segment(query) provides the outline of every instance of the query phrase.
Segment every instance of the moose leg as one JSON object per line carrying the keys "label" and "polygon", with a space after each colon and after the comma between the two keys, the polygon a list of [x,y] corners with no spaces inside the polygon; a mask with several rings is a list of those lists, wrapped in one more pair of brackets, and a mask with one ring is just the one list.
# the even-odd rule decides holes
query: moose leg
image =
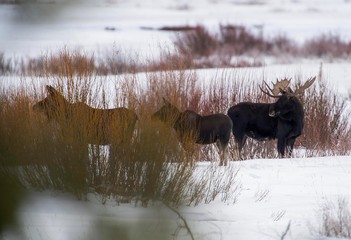
{"label": "moose leg", "polygon": [[284,121],[280,121],[278,122],[277,133],[277,140],[278,138],[277,144],[277,148],[279,156],[280,157],[284,157],[285,155],[285,151],[287,147],[287,144],[289,144],[288,139],[290,139],[292,138],[288,136],[291,132],[291,123],[289,122]]}
{"label": "moose leg", "polygon": [[246,136],[244,130],[245,128],[246,130],[246,126],[244,126],[234,125],[233,129],[233,133],[235,141],[235,154],[236,159],[241,160],[242,160],[242,156],[241,152],[244,145],[246,141]]}
{"label": "moose leg", "polygon": [[217,139],[216,144],[219,150],[220,157],[220,161],[219,165],[222,166],[224,165],[223,149],[220,139]]}
{"label": "moose leg", "polygon": [[189,163],[192,166],[194,164],[196,156],[196,143],[188,139],[182,138],[180,142],[181,147],[183,150],[184,158],[187,164]]}
{"label": "moose leg", "polygon": [[292,152],[296,138],[289,138],[287,141],[286,148],[288,156],[289,157],[291,157],[292,153]]}
{"label": "moose leg", "polygon": [[228,143],[228,141],[224,141],[221,139],[217,139],[216,143],[219,150],[220,156],[220,164],[218,165],[222,166],[226,166],[227,164],[227,160],[226,151]]}
{"label": "moose leg", "polygon": [[279,157],[283,158],[285,154],[286,142],[286,141],[285,137],[278,137],[277,145],[277,149],[278,151]]}
{"label": "moose leg", "polygon": [[242,160],[243,159],[242,156],[242,149],[245,144],[247,138],[245,134],[244,136],[240,136],[239,138],[235,137],[235,141],[236,145],[235,149],[235,153],[238,160]]}
{"label": "moose leg", "polygon": [[[223,133],[219,136],[220,149],[221,153],[221,160],[220,165],[225,165],[225,167],[228,163],[228,159],[229,155],[228,145],[230,140],[231,134],[231,129],[229,129]],[[217,142],[218,144],[218,139]]]}

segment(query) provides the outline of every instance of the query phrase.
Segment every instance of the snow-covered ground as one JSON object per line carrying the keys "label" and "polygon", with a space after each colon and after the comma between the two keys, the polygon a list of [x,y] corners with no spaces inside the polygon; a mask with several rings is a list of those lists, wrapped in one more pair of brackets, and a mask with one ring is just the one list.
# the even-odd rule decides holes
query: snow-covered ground
{"label": "snow-covered ground", "polygon": [[[289,226],[285,239],[324,239],[319,235],[320,225],[322,221],[322,207],[329,202],[337,202],[339,198],[351,199],[351,190],[349,184],[351,177],[351,156],[339,157],[248,160],[241,162],[232,162],[230,167],[239,169],[237,182],[241,187],[235,203],[231,201],[223,203],[219,200],[209,204],[201,204],[195,207],[180,207],[179,212],[187,221],[195,239],[227,240],[238,239],[280,239]],[[146,208],[129,204],[118,205],[114,202],[108,202],[103,206],[97,196],[90,195],[88,201],[80,201],[63,194],[45,192],[30,195],[19,212],[23,226],[23,236],[27,239],[105,239],[101,236],[127,236],[131,238],[116,238],[120,239],[173,239],[175,233],[178,239],[191,239],[183,227],[177,232],[178,228],[184,224],[173,211],[159,203]],[[2,236],[6,239],[12,239],[13,233],[7,232]],[[198,167],[206,167],[205,163]]]}
{"label": "snow-covered ground", "polygon": [[[64,46],[97,52],[113,48],[114,46],[152,56],[161,47],[171,46],[173,33],[145,30],[141,27],[159,28],[157,27],[190,24],[202,24],[216,29],[220,23],[233,23],[246,25],[255,30],[263,29],[264,34],[269,35],[283,32],[297,41],[302,41],[320,33],[337,33],[346,39],[351,40],[351,2],[344,0],[308,0],[304,1],[270,0],[247,1],[243,0],[194,0],[190,1],[150,0],[92,1],[76,1],[72,4],[0,5],[0,51],[9,56],[35,56],[39,54],[60,49]],[[350,200],[351,192],[349,185],[351,178],[351,155],[319,158],[266,159],[232,162],[231,166],[239,169],[238,182],[242,187],[235,203],[223,203],[219,201],[194,207],[183,207],[178,210],[187,221],[196,239],[226,240],[237,239],[281,239],[284,232],[288,229],[285,239],[323,239],[318,235],[321,207],[327,201],[336,201],[340,196]],[[174,239],[174,233],[178,233],[176,239],[190,239],[183,229],[177,232],[180,221],[175,213],[165,206],[158,205],[145,208],[128,204],[117,205],[112,202],[102,205],[97,196],[91,195],[87,201],[79,201],[67,195],[49,192],[31,193],[19,211],[20,223],[23,227],[21,235],[16,235],[7,230],[1,237],[8,239],[97,239],[104,233],[115,237],[128,235],[133,239],[144,239],[147,235],[152,239]],[[297,74],[307,78],[319,73],[319,61],[312,63],[299,62],[293,65],[278,65],[247,69],[237,69],[235,74],[261,74],[266,79],[289,76],[293,77]],[[346,96],[351,90],[351,64],[346,62],[338,63],[323,63],[323,72],[335,90]],[[215,70],[202,70],[201,76],[211,77],[219,73]],[[0,84],[15,83],[1,78]]]}

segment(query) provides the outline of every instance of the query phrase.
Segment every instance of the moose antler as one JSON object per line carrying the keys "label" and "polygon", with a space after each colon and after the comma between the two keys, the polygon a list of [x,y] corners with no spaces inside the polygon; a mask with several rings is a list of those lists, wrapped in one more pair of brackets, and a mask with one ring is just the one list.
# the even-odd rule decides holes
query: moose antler
{"label": "moose antler", "polygon": [[277,83],[273,83],[273,90],[276,95],[281,94],[288,92],[292,91],[291,90],[289,86],[290,84],[291,79],[288,79],[286,78],[279,81],[278,78],[276,82]]}
{"label": "moose antler", "polygon": [[289,86],[291,79],[286,78],[279,81],[277,78],[276,83],[272,82],[273,86],[273,88],[269,87],[269,86],[264,80],[264,82],[266,89],[265,91],[260,85],[259,87],[262,92],[271,97],[278,98],[282,95],[280,94],[286,94],[290,96],[296,96],[302,94],[308,88],[313,84],[316,79],[316,77],[310,77],[302,86],[298,87],[294,92]]}
{"label": "moose antler", "polygon": [[312,77],[307,80],[304,84],[305,85],[300,86],[298,89],[297,88],[293,94],[295,95],[299,95],[301,94],[308,88],[313,84],[316,79],[316,75],[315,77]]}
{"label": "moose antler", "polygon": [[[260,86],[259,85],[260,90],[265,94],[269,96],[274,98],[278,98],[280,96],[276,96],[266,90],[265,90]],[[265,85],[266,83],[266,88],[268,88],[272,93],[272,90],[264,80]]]}
{"label": "moose antler", "polygon": [[280,97],[280,94],[284,94],[288,92],[292,92],[291,88],[289,86],[291,79],[289,79],[289,80],[285,78],[285,79],[279,81],[277,78],[276,83],[273,83],[272,81],[273,87],[274,88],[270,88],[268,84],[264,81],[265,86],[266,84],[266,89],[269,89],[267,90],[263,90],[263,89],[260,85],[259,87],[262,92],[271,97],[277,98]]}

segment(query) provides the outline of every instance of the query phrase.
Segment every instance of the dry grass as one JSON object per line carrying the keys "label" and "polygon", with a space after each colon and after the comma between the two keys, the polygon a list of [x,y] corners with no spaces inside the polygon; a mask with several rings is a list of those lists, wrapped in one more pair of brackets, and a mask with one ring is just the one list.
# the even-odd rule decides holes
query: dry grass
{"label": "dry grass", "polygon": [[252,51],[260,51],[260,52],[264,51],[269,47],[269,43],[262,38],[262,36],[257,36],[249,31],[248,29],[242,26],[232,25],[220,25],[220,41],[221,45],[225,45],[229,47],[234,55],[238,55],[247,54],[249,55],[253,53]]}
{"label": "dry grass", "polygon": [[[258,84],[261,80],[247,74],[243,76],[228,70],[220,73],[208,81],[199,81],[195,71],[177,71],[150,73],[148,74],[150,84],[152,81],[154,96],[149,100],[157,104],[155,107],[162,104],[162,97],[167,96],[167,99],[177,106],[181,110],[190,109],[204,115],[216,113],[226,113],[228,108],[233,105],[243,101],[260,102],[271,102],[275,100],[269,98],[259,90]],[[346,154],[350,151],[351,146],[348,140],[351,133],[351,127],[348,120],[350,113],[347,109],[344,101],[328,84],[323,75],[323,67],[316,82],[311,88],[307,90],[304,96],[300,99],[304,106],[305,112],[305,125],[302,135],[297,139],[296,148],[305,149],[308,156],[317,156],[341,154]],[[277,156],[276,145],[276,141],[258,142],[254,140],[248,139],[243,151],[243,155],[244,159],[275,157]],[[216,157],[216,149],[212,146],[205,146],[198,149],[200,158],[204,160],[211,161]],[[294,89],[306,81],[298,76],[291,81],[296,83],[292,88]],[[232,140],[229,150],[232,159],[236,159],[234,151],[234,144]]]}
{"label": "dry grass", "polygon": [[349,58],[351,51],[351,42],[342,39],[339,35],[331,34],[323,34],[318,36],[314,36],[301,45],[290,39],[285,34],[280,34],[270,37],[265,37],[262,31],[257,33],[244,26],[234,25],[219,25],[219,33],[214,31],[210,32],[202,26],[198,26],[192,30],[185,31],[177,35],[174,42],[175,45],[180,52],[184,54],[191,54],[195,59],[197,63],[197,67],[201,66],[212,67],[245,67],[256,66],[262,63],[245,61],[237,64],[232,61],[237,56],[250,56],[254,57],[263,56],[272,56],[277,58],[298,57],[319,57],[342,58]]}
{"label": "dry grass", "polygon": [[26,75],[36,75],[72,73],[77,74],[88,69],[98,75],[104,75],[156,71],[206,68],[225,67],[255,67],[265,65],[263,59],[268,56],[273,57],[280,62],[286,62],[296,58],[309,58],[313,57],[335,59],[349,59],[351,52],[351,41],[344,40],[341,36],[334,34],[324,34],[313,36],[300,45],[283,33],[266,37],[262,30],[256,31],[244,26],[227,24],[220,24],[217,30],[209,30],[201,25],[164,27],[176,32],[173,42],[176,50],[161,49],[161,55],[150,61],[145,61],[136,53],[127,52],[116,46],[101,51],[95,54],[89,54],[78,51],[69,51],[65,48],[58,52],[36,57],[17,59],[7,58],[0,52],[0,74],[20,73]]}
{"label": "dry grass", "polygon": [[188,31],[184,32],[184,35],[177,35],[175,42],[175,46],[179,49],[180,52],[187,55],[188,54],[192,55],[196,57],[203,56],[207,56],[211,55],[216,48],[218,43],[216,36],[210,33],[206,28],[198,24],[192,31]]}
{"label": "dry grass", "polygon": [[[88,192],[98,192],[102,197],[103,201],[111,197],[120,202],[140,202],[146,206],[151,200],[160,200],[175,205],[213,201],[224,188],[234,196],[230,188],[235,188],[235,174],[229,174],[235,170],[227,169],[220,170],[227,173],[224,179],[223,174],[215,175],[222,178],[216,184],[217,189],[210,199],[205,195],[213,185],[207,182],[215,180],[205,177],[198,181],[195,172],[195,165],[188,164],[190,158],[180,145],[172,129],[150,119],[150,115],[157,109],[163,96],[167,98],[181,108],[192,108],[199,111],[201,91],[196,84],[197,77],[194,72],[180,71],[151,72],[147,74],[147,87],[141,90],[134,74],[118,79],[112,92],[106,92],[102,81],[96,75],[89,64],[75,69],[75,53],[63,52],[57,66],[61,66],[54,75],[49,67],[45,74],[46,80],[65,96],[69,102],[84,102],[91,106],[107,108],[113,105],[126,107],[135,110],[138,115],[138,122],[132,141],[127,144],[113,144],[108,147],[100,147],[88,144],[89,129],[80,128],[79,124],[83,121],[93,121],[97,119],[88,119],[84,112],[75,112],[75,118],[68,121],[64,117],[51,122],[43,115],[33,112],[31,106],[47,94],[39,88],[29,89],[25,83],[18,89],[2,89],[1,95],[0,130],[1,139],[0,144],[0,162],[5,171],[12,169],[21,169],[13,173],[25,186],[37,189],[53,189],[72,193],[83,200]],[[117,128],[112,131],[113,139],[123,138]],[[207,172],[218,171],[218,169],[211,167]],[[223,200],[232,201],[228,194]]]}
{"label": "dry grass", "polygon": [[12,59],[6,57],[5,54],[0,52],[0,75],[4,75],[9,74],[14,72],[14,68]]}
{"label": "dry grass", "polygon": [[[112,197],[119,201],[136,201],[146,205],[152,200],[161,200],[175,205],[208,202],[220,197],[224,201],[235,201],[237,189],[236,168],[217,168],[218,152],[215,146],[194,146],[191,154],[181,147],[174,131],[163,124],[151,120],[150,116],[163,104],[163,96],[181,110],[190,109],[204,115],[216,113],[226,113],[229,107],[241,101],[264,102],[273,101],[260,92],[257,83],[261,81],[248,74],[240,75],[235,71],[226,71],[222,72],[209,81],[199,81],[197,73],[187,69],[187,65],[164,66],[164,71],[149,71],[144,74],[145,79],[139,80],[140,75],[133,73],[116,78],[114,86],[102,84],[106,81],[98,76],[85,55],[79,56],[82,66],[76,67],[76,53],[64,51],[56,61],[57,72],[53,73],[51,68],[44,74],[46,81],[55,86],[71,103],[80,101],[99,108],[110,108],[114,106],[122,106],[135,110],[138,116],[138,122],[131,142],[121,145],[113,144],[109,147],[89,146],[87,138],[89,129],[77,132],[79,121],[87,117],[83,113],[77,115],[77,121],[70,122],[57,120],[50,122],[43,116],[32,111],[31,106],[47,94],[33,84],[30,89],[25,83],[18,89],[2,89],[0,95],[0,135],[1,165],[7,171],[20,167],[21,171],[11,171],[25,185],[38,189],[54,189],[70,192],[83,199],[89,191],[97,192],[105,199]],[[327,85],[321,70],[318,81],[306,93],[302,99],[306,114],[303,135],[297,139],[297,147],[307,149],[308,156],[315,156],[333,154],[344,154],[350,152],[351,147],[348,140],[351,132],[345,104]],[[243,158],[247,159],[273,157],[277,157],[276,141],[260,142],[248,140],[243,150]],[[200,159],[214,163],[199,171],[190,163]],[[237,159],[232,139],[229,148],[230,161]],[[123,138],[117,126],[112,132],[115,140]],[[298,85],[305,80],[297,78],[292,80]]]}
{"label": "dry grass", "polygon": [[302,48],[302,52],[303,51],[305,56],[330,57],[333,58],[345,58],[350,56],[351,52],[351,42],[344,41],[339,35],[333,34],[322,34],[318,36],[307,40]]}
{"label": "dry grass", "polygon": [[351,236],[351,215],[349,203],[347,199],[339,196],[338,201],[327,201],[322,205],[320,210],[317,215],[320,221],[319,229],[317,231],[319,235],[331,238],[349,239]]}
{"label": "dry grass", "polygon": [[[332,87],[327,82],[323,74],[323,68],[322,65],[317,81],[300,99],[303,104],[305,112],[305,125],[302,135],[297,140],[295,148],[305,149],[308,156],[316,156],[346,154],[350,152],[351,146],[348,140],[350,138],[351,128],[349,121],[350,113],[347,109],[346,103],[343,98],[333,91]],[[238,76],[235,72],[231,74],[224,72],[220,76],[216,76],[208,85],[203,87],[200,104],[198,108],[200,113],[205,114],[209,114],[219,112],[226,113],[227,109],[237,103],[245,101],[258,102],[271,102],[275,99],[270,99],[259,90],[258,83],[262,80],[258,80],[251,76]],[[243,151],[244,159],[275,157],[277,156],[276,145],[276,141],[258,142],[254,140],[248,139]],[[291,81],[296,85],[291,87],[295,89],[307,80],[297,77]],[[230,148],[230,152],[233,153],[233,142]],[[231,157],[235,160],[235,154]]]}
{"label": "dry grass", "polygon": [[[324,155],[342,155],[350,153],[350,147],[349,140],[351,136],[351,128],[349,120],[351,112],[347,110],[346,103],[343,98],[333,91],[331,87],[324,78],[322,65],[320,71],[317,82],[307,91],[302,100],[305,111],[305,125],[303,135],[298,139],[297,144],[304,147],[309,150],[309,156]],[[297,85],[301,84],[301,80],[297,80]]]}

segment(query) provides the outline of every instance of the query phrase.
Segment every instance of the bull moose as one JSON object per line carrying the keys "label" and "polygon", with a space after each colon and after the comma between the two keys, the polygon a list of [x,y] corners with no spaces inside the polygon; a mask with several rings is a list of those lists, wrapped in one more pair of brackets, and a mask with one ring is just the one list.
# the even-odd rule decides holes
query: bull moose
{"label": "bull moose", "polygon": [[46,86],[48,94],[46,98],[33,105],[33,110],[35,111],[44,113],[49,121],[54,120],[59,124],[62,129],[74,126],[73,131],[79,135],[84,137],[88,144],[105,145],[115,143],[121,143],[131,139],[132,137],[135,125],[138,118],[134,111],[128,109],[123,107],[110,109],[101,109],[93,108],[82,102],[71,103],[52,86]]}
{"label": "bull moose", "polygon": [[197,144],[209,144],[216,143],[220,152],[220,165],[226,165],[225,157],[225,153],[230,137],[233,125],[231,120],[226,114],[215,114],[204,116],[202,116],[193,111],[189,110],[182,112],[176,107],[163,98],[164,104],[159,110],[152,115],[152,119],[157,119],[172,126],[175,130],[181,143],[186,144],[188,140],[194,142]]}
{"label": "bull moose", "polygon": [[304,124],[304,112],[303,107],[298,98],[302,93],[314,83],[316,76],[307,80],[304,84],[294,91],[289,86],[291,80],[285,79],[276,82],[272,89],[265,81],[265,90],[260,86],[261,91],[265,94],[278,100],[274,103],[262,103],[242,102],[229,108],[227,113],[233,123],[233,133],[239,153],[239,158],[241,159],[241,152],[247,137],[261,141],[277,139],[277,149],[280,156],[284,157],[286,150],[289,157],[291,156],[296,138],[301,135]]}

